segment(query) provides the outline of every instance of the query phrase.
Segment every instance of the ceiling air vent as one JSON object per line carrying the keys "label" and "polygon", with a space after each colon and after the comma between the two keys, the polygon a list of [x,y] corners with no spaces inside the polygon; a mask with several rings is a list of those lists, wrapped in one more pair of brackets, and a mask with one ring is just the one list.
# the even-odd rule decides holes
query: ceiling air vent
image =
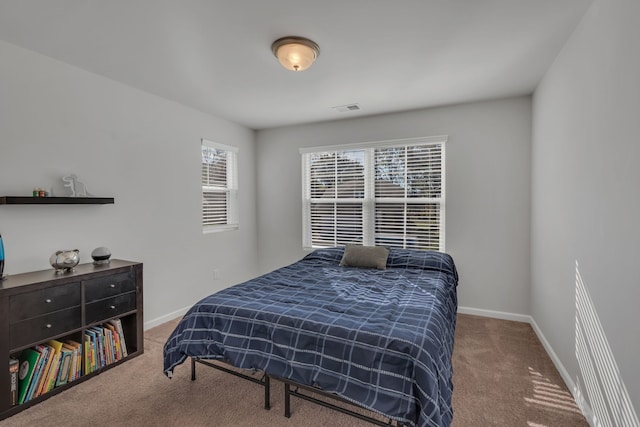
{"label": "ceiling air vent", "polygon": [[361,109],[361,107],[357,104],[347,104],[349,105],[344,105],[332,107],[335,110],[339,112],[344,112],[357,111]]}

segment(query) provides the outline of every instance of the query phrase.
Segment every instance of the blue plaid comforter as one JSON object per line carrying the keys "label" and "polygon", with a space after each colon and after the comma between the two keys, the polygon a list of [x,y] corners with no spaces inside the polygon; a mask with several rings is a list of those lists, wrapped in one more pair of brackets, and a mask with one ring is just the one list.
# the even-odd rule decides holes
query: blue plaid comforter
{"label": "blue plaid comforter", "polygon": [[397,421],[420,426],[449,426],[452,419],[452,356],[457,306],[456,288],[458,276],[450,255],[438,252],[391,249],[386,270],[339,267],[344,248],[317,249],[296,263],[206,297],[191,308],[168,339],[164,347],[164,373],[170,377],[175,367],[188,357],[222,360],[240,368],[264,371],[269,375],[320,388]]}

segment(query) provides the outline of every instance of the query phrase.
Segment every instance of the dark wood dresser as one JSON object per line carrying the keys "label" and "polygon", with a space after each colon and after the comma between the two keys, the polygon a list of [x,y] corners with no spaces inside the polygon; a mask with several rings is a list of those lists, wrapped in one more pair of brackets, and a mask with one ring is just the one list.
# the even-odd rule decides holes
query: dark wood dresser
{"label": "dark wood dresser", "polygon": [[[110,264],[96,265],[92,263],[80,264],[72,272],[56,273],[53,269],[13,275],[0,282],[0,366],[4,366],[5,374],[0,375],[0,419],[8,417],[115,366],[143,353],[143,267],[141,263],[121,260],[111,260]],[[83,343],[82,364],[79,378],[56,387],[21,404],[12,404],[11,391],[11,376],[8,370],[10,359],[20,360],[23,351],[54,339],[60,342],[71,341]],[[127,354],[114,361],[115,348],[109,363],[94,369],[86,369],[86,357],[84,343],[90,332],[111,323],[120,325]]]}

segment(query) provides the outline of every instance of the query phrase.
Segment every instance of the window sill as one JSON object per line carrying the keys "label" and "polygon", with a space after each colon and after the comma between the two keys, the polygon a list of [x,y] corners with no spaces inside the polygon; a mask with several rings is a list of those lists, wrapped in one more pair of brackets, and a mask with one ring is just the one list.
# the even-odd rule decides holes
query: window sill
{"label": "window sill", "polygon": [[240,229],[238,224],[233,224],[235,225],[222,225],[210,226],[203,228],[202,233],[204,234],[208,234],[226,231],[232,230],[236,230]]}

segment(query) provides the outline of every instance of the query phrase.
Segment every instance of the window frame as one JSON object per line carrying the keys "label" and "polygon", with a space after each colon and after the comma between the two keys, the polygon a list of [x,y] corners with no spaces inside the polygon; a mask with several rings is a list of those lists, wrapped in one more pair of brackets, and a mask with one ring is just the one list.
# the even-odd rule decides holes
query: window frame
{"label": "window frame", "polygon": [[[302,174],[302,223],[303,247],[306,251],[326,246],[313,245],[312,238],[311,213],[311,204],[332,203],[336,206],[340,203],[357,203],[362,204],[362,244],[369,246],[376,244],[376,221],[377,205],[383,206],[395,203],[412,203],[421,204],[434,203],[439,206],[438,229],[438,251],[444,252],[446,247],[445,219],[446,195],[446,143],[448,139],[447,135],[411,138],[312,147],[300,149]],[[440,197],[412,197],[390,198],[376,198],[375,190],[375,153],[377,149],[420,146],[431,146],[440,144]],[[353,151],[354,150],[364,150],[364,197],[351,199],[347,198],[311,198],[311,175],[310,155],[315,154]],[[340,246],[344,243],[335,243]],[[334,214],[334,224],[336,219]]]}
{"label": "window frame", "polygon": [[[201,139],[201,173],[200,177],[201,189],[201,219],[202,233],[206,234],[230,230],[239,229],[238,188],[238,155],[239,149],[236,147],[211,141],[206,139]],[[203,171],[205,164],[202,157],[204,147],[215,149],[226,153],[225,165],[226,173],[226,187],[206,186],[203,182]],[[205,193],[224,193],[226,196],[226,222],[223,224],[205,224],[205,204],[204,199]]]}

